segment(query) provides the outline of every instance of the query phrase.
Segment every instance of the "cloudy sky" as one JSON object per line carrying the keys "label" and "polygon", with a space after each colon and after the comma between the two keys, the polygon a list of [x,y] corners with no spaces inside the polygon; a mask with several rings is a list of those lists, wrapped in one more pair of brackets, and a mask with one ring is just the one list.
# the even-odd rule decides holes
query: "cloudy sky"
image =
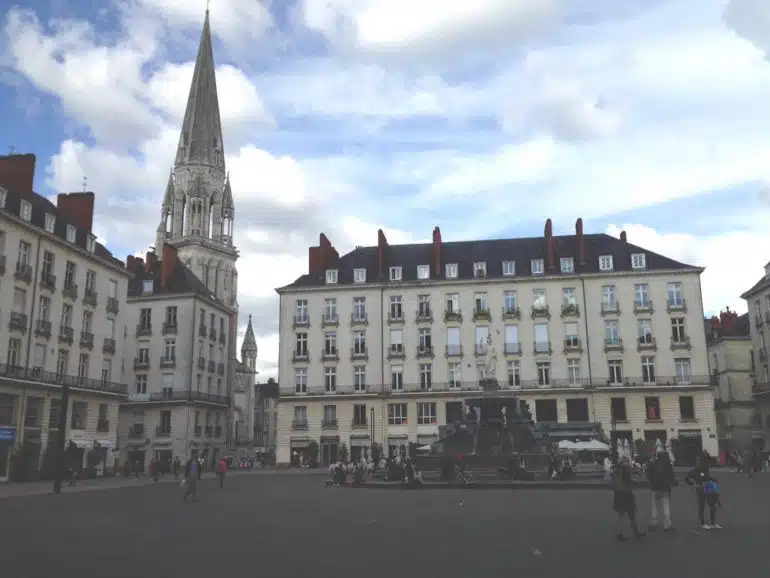
{"label": "cloudy sky", "polygon": [[[254,313],[263,376],[276,375],[278,304],[273,289],[306,272],[308,247],[323,230],[341,251],[376,243],[376,230],[383,226],[390,242],[427,239],[437,223],[445,239],[541,235],[546,217],[553,218],[555,233],[570,233],[580,215],[588,232],[628,233],[630,242],[706,268],[702,283],[707,314],[727,306],[744,311],[739,295],[759,278],[770,253],[770,5],[764,0],[364,0],[211,0],[211,15],[227,160],[235,197],[241,313]],[[205,8],[205,0],[18,0],[0,19],[0,146],[38,155],[37,189],[44,194],[81,190],[84,176],[97,195],[96,232],[118,257],[144,250],[153,242],[166,180],[173,159]]]}

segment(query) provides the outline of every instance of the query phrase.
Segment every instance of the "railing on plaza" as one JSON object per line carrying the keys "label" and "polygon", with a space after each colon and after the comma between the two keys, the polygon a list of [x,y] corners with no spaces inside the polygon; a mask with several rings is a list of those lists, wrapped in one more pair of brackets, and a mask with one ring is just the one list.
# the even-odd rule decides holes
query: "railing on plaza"
{"label": "railing on plaza", "polygon": [[185,390],[171,390],[173,391],[157,392],[142,394],[128,394],[128,403],[143,403],[171,401],[175,402],[192,401],[211,403],[222,405],[230,405],[230,397],[204,392]]}
{"label": "railing on plaza", "polygon": [[38,368],[27,368],[14,366],[6,364],[0,364],[0,378],[28,381],[53,386],[61,386],[68,385],[69,387],[112,394],[127,395],[128,388],[126,384],[122,383],[76,376],[53,372],[49,372]]}

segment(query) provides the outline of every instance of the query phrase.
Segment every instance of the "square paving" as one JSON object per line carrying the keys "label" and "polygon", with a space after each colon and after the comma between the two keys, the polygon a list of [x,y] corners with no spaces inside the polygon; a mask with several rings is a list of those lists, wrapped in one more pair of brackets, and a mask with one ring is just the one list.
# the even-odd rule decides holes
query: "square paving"
{"label": "square paving", "polygon": [[[324,476],[265,474],[231,477],[221,491],[213,479],[205,479],[199,486],[200,503],[183,503],[180,486],[172,483],[49,495],[0,499],[0,567],[11,576],[109,576],[115,578],[167,576],[204,577],[236,577],[267,574],[284,578],[320,576],[335,578],[359,577],[554,577],[643,578],[676,576],[723,577],[738,573],[744,578],[768,577],[767,540],[770,535],[770,475],[760,475],[751,480],[736,474],[720,474],[725,506],[719,513],[724,530],[707,532],[698,528],[695,517],[695,498],[690,488],[676,488],[673,500],[676,535],[649,535],[641,541],[622,544],[615,542],[610,492],[603,490],[484,490],[398,491],[323,487]],[[649,518],[649,492],[639,490],[640,519],[646,524]]]}

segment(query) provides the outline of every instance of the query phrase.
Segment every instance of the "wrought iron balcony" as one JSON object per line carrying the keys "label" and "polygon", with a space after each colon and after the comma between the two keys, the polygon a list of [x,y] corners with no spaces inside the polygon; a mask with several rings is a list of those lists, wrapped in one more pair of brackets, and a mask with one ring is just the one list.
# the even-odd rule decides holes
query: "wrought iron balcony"
{"label": "wrought iron balcony", "polygon": [[213,373],[217,372],[216,371],[216,362],[213,360],[209,360],[207,366],[208,372]]}
{"label": "wrought iron balcony", "polygon": [[98,293],[93,289],[86,288],[84,294],[83,300],[82,301],[84,305],[87,305],[92,307],[96,307],[98,302]]}
{"label": "wrought iron balcony", "polygon": [[309,359],[309,352],[307,348],[302,350],[296,350],[293,352],[292,359],[293,362],[307,362]]}
{"label": "wrought iron balcony", "polygon": [[212,327],[209,331],[208,336],[210,340],[215,341],[216,341],[217,336],[217,332],[215,328]]}
{"label": "wrought iron balcony", "polygon": [[62,290],[62,296],[66,298],[74,300],[77,299],[78,293],[78,285],[72,281],[68,283],[65,278],[64,286]]}
{"label": "wrought iron balcony", "polygon": [[672,336],[671,343],[671,350],[690,350],[691,346],[690,337],[686,336],[680,339],[674,339]]}
{"label": "wrought iron balcony", "polygon": [[49,320],[38,319],[36,323],[35,330],[35,335],[47,339],[51,337],[51,333],[52,325]]}
{"label": "wrought iron balcony", "polygon": [[620,314],[619,302],[615,300],[610,302],[604,301],[601,302],[601,315],[615,315]]}
{"label": "wrought iron balcony", "polygon": [[322,427],[328,429],[335,429],[338,427],[338,423],[336,418],[324,418],[322,422]]}
{"label": "wrought iron balcony", "polygon": [[656,339],[650,334],[649,334],[638,337],[638,341],[637,346],[638,351],[653,351],[657,350],[657,346]]}
{"label": "wrought iron balcony", "polygon": [[66,326],[60,325],[58,338],[60,342],[72,344],[74,340],[74,331],[72,327],[68,327]]}
{"label": "wrought iron balcony", "polygon": [[686,313],[687,311],[686,299],[682,297],[683,298],[677,299],[668,299],[667,304],[667,312],[679,312]]}
{"label": "wrought iron balcony", "polygon": [[418,307],[415,319],[416,323],[433,323],[432,307],[424,305]]}
{"label": "wrought iron balcony", "polygon": [[39,284],[41,288],[51,292],[55,291],[56,285],[56,276],[50,273],[41,272],[41,275]]}
{"label": "wrought iron balcony", "polygon": [[654,311],[653,302],[650,300],[634,300],[633,310],[635,314],[652,314]]}
{"label": "wrought iron balcony", "polygon": [[171,322],[167,321],[163,323],[162,332],[164,335],[173,334],[177,334],[178,330],[177,322],[175,321]]}
{"label": "wrought iron balcony", "polygon": [[134,370],[144,370],[149,369],[150,365],[150,361],[149,357],[145,358],[134,358]]}
{"label": "wrought iron balcony", "polygon": [[108,297],[106,300],[106,313],[117,315],[119,312],[119,303],[116,297]]}
{"label": "wrought iron balcony", "polygon": [[403,311],[401,308],[396,309],[390,308],[388,315],[388,324],[401,324],[405,322]]}
{"label": "wrought iron balcony", "polygon": [[30,283],[32,276],[32,267],[25,262],[19,261],[16,264],[15,275],[14,273],[15,278],[21,281],[26,283]]}
{"label": "wrought iron balcony", "polygon": [[339,316],[335,313],[326,313],[321,316],[321,323],[322,327],[335,327],[339,326]]}
{"label": "wrought iron balcony", "polygon": [[146,337],[152,335],[152,324],[147,322],[137,324],[136,333],[136,337]]}
{"label": "wrought iron balcony", "polygon": [[368,359],[368,350],[366,345],[359,345],[351,348],[351,359],[356,360],[363,360]]}
{"label": "wrought iron balcony", "polygon": [[325,348],[322,352],[322,360],[327,361],[339,361],[339,353],[337,347],[331,347]]}
{"label": "wrought iron balcony", "polygon": [[297,430],[307,430],[308,428],[308,424],[307,420],[293,420],[292,423],[292,429]]}
{"label": "wrought iron balcony", "polygon": [[521,355],[522,347],[520,342],[505,342],[504,345],[504,353],[507,355]]}
{"label": "wrought iron balcony", "polygon": [[27,328],[27,315],[23,313],[12,311],[10,315],[9,326],[11,330],[26,332]]}
{"label": "wrought iron balcony", "polygon": [[94,337],[92,333],[81,331],[79,343],[80,347],[89,349],[93,349],[93,341]]}
{"label": "wrought iron balcony", "polygon": [[416,348],[416,357],[421,359],[430,358],[434,357],[433,347],[428,345],[421,345],[423,346],[418,345]]}
{"label": "wrought iron balcony", "polygon": [[198,357],[197,364],[197,368],[202,371],[205,370],[206,366],[206,362],[205,358],[201,356],[202,357]]}
{"label": "wrought iron balcony", "polygon": [[310,327],[310,319],[308,314],[296,315],[295,313],[293,320],[293,328],[304,327]]}
{"label": "wrought iron balcony", "polygon": [[388,350],[387,359],[403,359],[405,356],[404,348],[402,344],[391,344]]}
{"label": "wrought iron balcony", "polygon": [[156,437],[161,438],[171,437],[171,425],[166,425],[164,426],[160,425],[156,427]]}
{"label": "wrought iron balcony", "polygon": [[225,364],[223,363],[218,363],[217,366],[217,374],[221,376],[224,376],[225,374]]}
{"label": "wrought iron balcony", "polygon": [[197,437],[201,437],[202,433],[202,426],[198,425],[195,425],[193,429],[194,436]]}
{"label": "wrought iron balcony", "polygon": [[11,379],[15,379],[56,386],[61,386],[65,384],[73,388],[106,393],[115,394],[126,395],[127,391],[127,387],[125,384],[70,375],[62,373],[48,372],[38,368],[28,368],[16,367],[5,364],[0,364],[0,376]]}
{"label": "wrought iron balcony", "polygon": [[616,351],[622,352],[624,350],[623,343],[623,339],[619,338],[605,338],[604,343],[604,348],[605,352]]}
{"label": "wrought iron balcony", "polygon": [[581,341],[579,337],[573,336],[564,340],[564,353],[571,353],[582,352],[582,345]]}
{"label": "wrought iron balcony", "polygon": [[364,325],[368,325],[369,322],[368,319],[367,311],[359,312],[351,314],[350,324],[353,326]]}
{"label": "wrought iron balcony", "polygon": [[205,427],[205,436],[207,437],[211,437],[213,434],[213,426],[208,425],[206,426]]}
{"label": "wrought iron balcony", "polygon": [[491,320],[491,314],[488,307],[482,308],[474,308],[473,313],[473,321],[483,320],[487,320],[487,321]]}
{"label": "wrought iron balcony", "polygon": [[103,353],[114,354],[115,352],[116,344],[114,339],[110,338],[104,338],[103,347]]}
{"label": "wrought iron balcony", "polygon": [[549,319],[551,318],[550,309],[548,305],[539,305],[531,307],[531,318],[534,319],[542,318]]}
{"label": "wrought iron balcony", "polygon": [[462,345],[446,345],[446,357],[462,357],[463,353]]}
{"label": "wrought iron balcony", "polygon": [[226,396],[204,392],[185,390],[167,390],[158,392],[138,394],[128,394],[128,399],[127,403],[137,404],[138,403],[153,403],[158,404],[172,402],[196,402],[226,406],[230,405],[230,398]]}
{"label": "wrought iron balcony", "polygon": [[544,355],[548,355],[552,354],[551,344],[550,341],[545,341],[541,342],[534,342],[533,353],[535,354]]}
{"label": "wrought iron balcony", "polygon": [[575,303],[563,303],[561,307],[561,318],[572,317],[579,317],[580,313],[579,306]]}
{"label": "wrought iron balcony", "polygon": [[220,331],[218,340],[220,344],[226,344],[226,336],[224,331]]}
{"label": "wrought iron balcony", "polygon": [[462,311],[459,309],[447,309],[444,313],[444,322],[462,322],[463,320]]}
{"label": "wrought iron balcony", "polygon": [[204,325],[200,325],[199,328],[198,335],[203,338],[207,337],[207,332],[208,334],[207,327]]}
{"label": "wrought iron balcony", "polygon": [[519,307],[503,307],[502,312],[502,316],[504,320],[521,320],[521,315]]}
{"label": "wrought iron balcony", "polygon": [[176,366],[176,358],[174,357],[169,357],[163,356],[160,360],[160,367],[163,368],[175,368]]}
{"label": "wrought iron balcony", "polygon": [[128,431],[128,439],[143,439],[145,436],[145,431],[144,424],[133,424]]}

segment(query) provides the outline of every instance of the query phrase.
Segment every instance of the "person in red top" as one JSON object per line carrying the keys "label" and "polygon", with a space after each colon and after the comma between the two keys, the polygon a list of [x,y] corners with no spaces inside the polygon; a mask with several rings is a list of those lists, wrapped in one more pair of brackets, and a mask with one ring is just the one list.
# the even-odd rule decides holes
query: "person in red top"
{"label": "person in red top", "polygon": [[218,464],[217,469],[217,475],[219,479],[219,484],[220,488],[223,488],[225,474],[228,468],[227,461],[225,458],[221,458]]}

